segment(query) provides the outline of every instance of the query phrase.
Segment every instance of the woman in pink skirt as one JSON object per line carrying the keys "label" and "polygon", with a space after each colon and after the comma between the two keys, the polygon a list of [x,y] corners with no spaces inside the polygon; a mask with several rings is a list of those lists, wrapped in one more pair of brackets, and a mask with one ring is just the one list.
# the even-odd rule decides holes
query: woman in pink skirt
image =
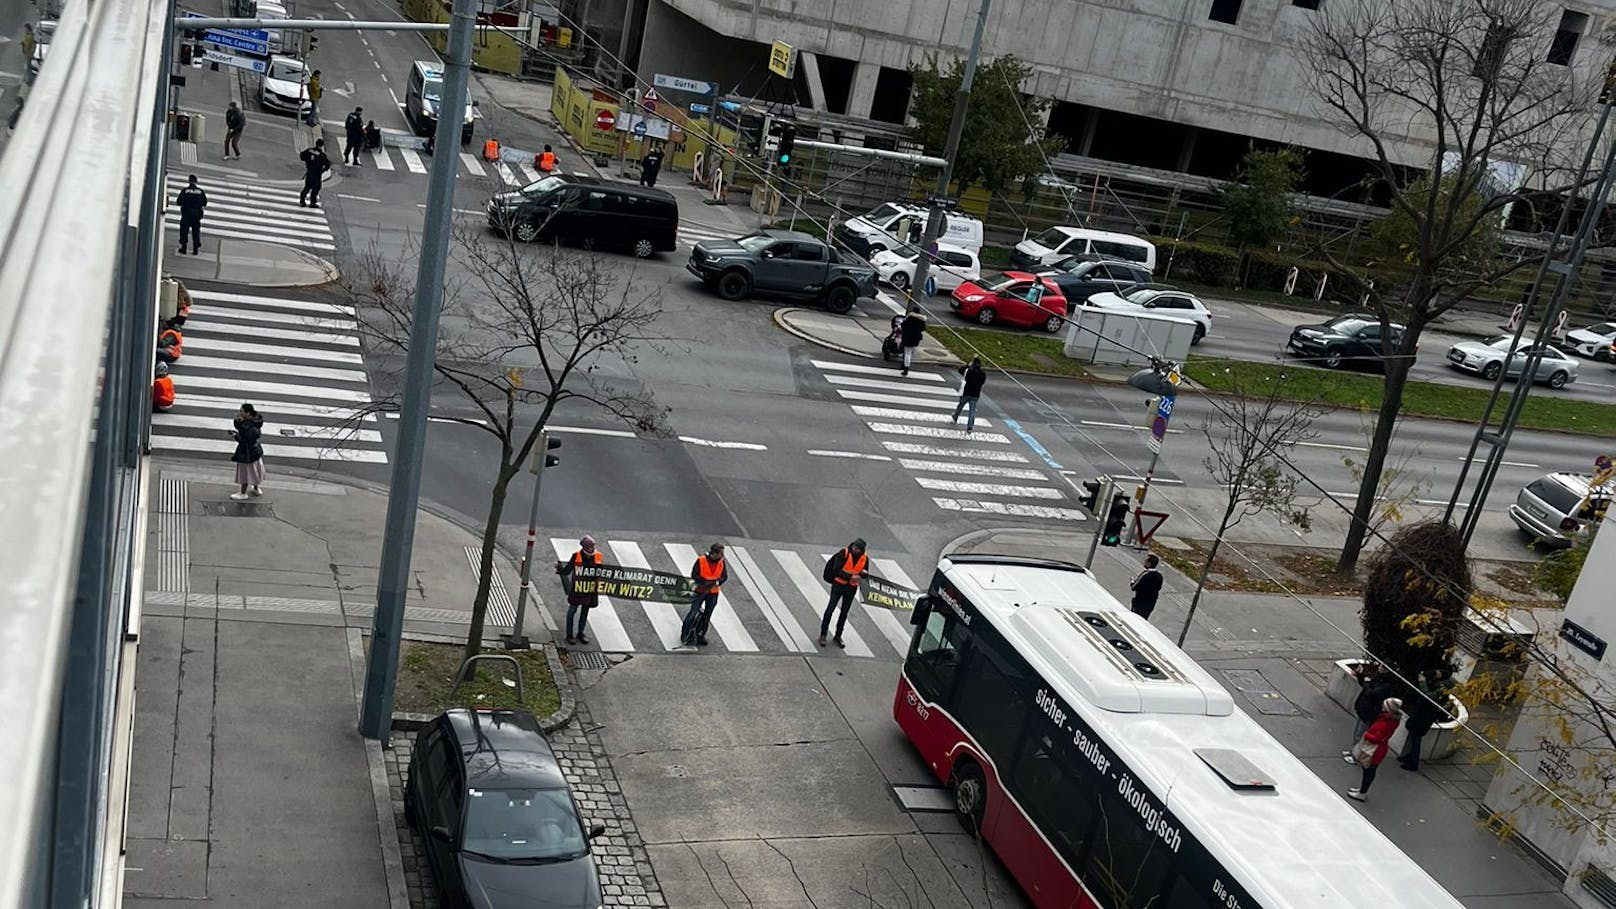
{"label": "woman in pink skirt", "polygon": [[236,448],[231,459],[235,464],[235,479],[240,488],[239,492],[231,495],[231,499],[240,501],[252,496],[262,496],[261,485],[264,473],[263,454],[260,440],[264,420],[249,403],[243,403],[234,418],[234,428],[231,433],[236,442]]}

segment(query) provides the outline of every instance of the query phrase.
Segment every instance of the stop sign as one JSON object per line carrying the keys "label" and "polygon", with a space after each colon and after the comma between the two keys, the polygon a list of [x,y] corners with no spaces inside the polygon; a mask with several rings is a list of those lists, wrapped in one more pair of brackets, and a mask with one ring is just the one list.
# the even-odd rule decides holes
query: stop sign
{"label": "stop sign", "polygon": [[596,128],[603,131],[609,131],[615,126],[615,116],[610,110],[602,109],[597,111],[597,115],[595,120]]}

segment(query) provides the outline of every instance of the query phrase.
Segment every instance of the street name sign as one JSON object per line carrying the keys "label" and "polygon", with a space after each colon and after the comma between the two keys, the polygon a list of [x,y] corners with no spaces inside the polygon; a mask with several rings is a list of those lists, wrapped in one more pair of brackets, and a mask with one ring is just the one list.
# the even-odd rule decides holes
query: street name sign
{"label": "street name sign", "polygon": [[661,74],[655,74],[653,80],[653,85],[658,88],[680,91],[703,95],[711,94],[713,90],[712,84],[708,82]]}
{"label": "street name sign", "polygon": [[203,60],[250,71],[261,74],[267,72],[267,61],[249,57],[240,56],[209,48],[204,50]]}
{"label": "street name sign", "polygon": [[205,32],[202,40],[207,44],[226,50],[234,50],[257,55],[267,55],[268,49],[267,36],[261,40],[225,31],[216,31],[210,30]]}

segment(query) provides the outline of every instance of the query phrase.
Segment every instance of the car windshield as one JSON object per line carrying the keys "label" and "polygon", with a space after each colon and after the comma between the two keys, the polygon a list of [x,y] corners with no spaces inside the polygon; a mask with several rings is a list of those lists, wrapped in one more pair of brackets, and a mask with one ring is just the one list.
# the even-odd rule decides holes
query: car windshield
{"label": "car windshield", "polygon": [[893,216],[901,213],[892,203],[884,203],[861,216],[863,220],[876,225],[880,225]]}
{"label": "car windshield", "polygon": [[52,40],[57,23],[55,20],[45,20],[38,23],[35,29],[35,34],[36,44],[49,44]]}
{"label": "car windshield", "polygon": [[1569,514],[1581,500],[1583,495],[1583,491],[1569,489],[1556,480],[1545,477],[1532,482],[1527,488],[1527,492],[1564,514]]}
{"label": "car windshield", "polygon": [[1057,249],[1068,239],[1068,234],[1058,228],[1051,228],[1034,237],[1034,242],[1048,249]]}
{"label": "car windshield", "polygon": [[521,187],[520,192],[525,195],[536,196],[552,192],[567,184],[563,177],[551,175]]}
{"label": "car windshield", "polygon": [[1135,304],[1144,305],[1160,293],[1159,289],[1144,287],[1138,287],[1123,290],[1120,295],[1130,302]]}
{"label": "car windshield", "polygon": [[567,789],[511,789],[493,790],[472,788],[468,792],[462,851],[501,861],[555,861],[579,857],[587,853],[587,841]]}
{"label": "car windshield", "polygon": [[1332,331],[1344,335],[1353,335],[1362,330],[1376,324],[1356,317],[1339,317],[1329,321],[1324,325]]}
{"label": "car windshield", "polygon": [[1590,326],[1585,330],[1596,335],[1604,336],[1616,334],[1616,322],[1607,322]]}
{"label": "car windshield", "polygon": [[765,234],[752,234],[737,238],[734,242],[750,253],[757,253],[778,240]]}
{"label": "car windshield", "polygon": [[433,102],[439,102],[443,84],[441,80],[428,79],[424,81],[422,93],[424,99]]}
{"label": "car windshield", "polygon": [[296,82],[301,80],[304,70],[302,65],[298,61],[284,60],[273,60],[270,65],[267,78],[274,80],[289,81]]}
{"label": "car windshield", "polygon": [[1509,349],[1513,338],[1509,335],[1496,335],[1487,338],[1482,342],[1484,346],[1502,349]]}
{"label": "car windshield", "polygon": [[987,285],[987,290],[995,292],[1004,292],[1009,290],[1017,284],[1026,284],[1025,279],[1003,277],[998,281]]}

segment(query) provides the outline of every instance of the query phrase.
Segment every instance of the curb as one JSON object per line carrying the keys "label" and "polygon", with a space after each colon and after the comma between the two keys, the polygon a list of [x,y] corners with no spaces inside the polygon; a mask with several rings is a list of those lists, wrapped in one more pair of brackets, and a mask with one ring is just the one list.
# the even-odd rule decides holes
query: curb
{"label": "curb", "polygon": [[[557,710],[539,719],[540,726],[547,734],[569,725],[576,717],[578,707],[575,691],[560,661],[559,654],[552,642],[539,645],[544,654],[561,702]],[[416,732],[437,717],[435,715],[396,711],[391,716],[391,728],[396,731]],[[416,640],[417,636],[405,635],[404,640]]]}
{"label": "curb", "polygon": [[[885,360],[878,352],[873,354],[866,351],[849,348],[817,337],[789,323],[786,319],[787,314],[795,312],[813,312],[799,307],[784,307],[773,311],[772,317],[777,326],[788,333],[818,346],[862,359],[877,360]],[[964,364],[944,347],[945,359],[935,355],[917,356],[914,362],[917,366],[923,364],[952,366]]]}

